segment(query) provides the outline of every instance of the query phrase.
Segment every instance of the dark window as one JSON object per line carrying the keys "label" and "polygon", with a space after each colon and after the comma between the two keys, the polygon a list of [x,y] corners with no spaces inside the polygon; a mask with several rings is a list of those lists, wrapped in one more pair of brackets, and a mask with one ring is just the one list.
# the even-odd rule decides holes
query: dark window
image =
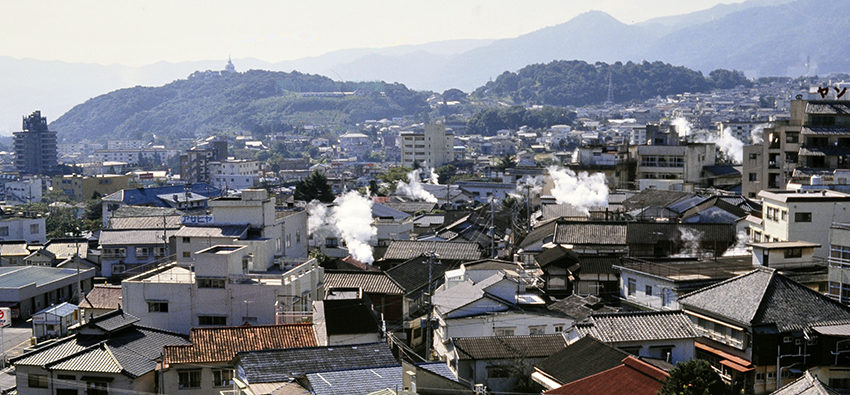
{"label": "dark window", "polygon": [[217,369],[213,371],[213,376],[214,380],[213,385],[216,387],[222,387],[229,386],[233,384],[232,379],[233,375],[233,371],[229,369]]}
{"label": "dark window", "polygon": [[27,379],[28,377],[28,386],[31,388],[48,388],[48,380],[47,375],[35,374],[28,374]]}
{"label": "dark window", "polygon": [[795,132],[786,132],[786,143],[798,143],[799,141],[799,133]]}
{"label": "dark window", "polygon": [[199,278],[198,281],[198,288],[225,288],[225,283],[226,283],[225,279],[211,278]]}
{"label": "dark window", "polygon": [[756,160],[758,158],[758,154],[756,153],[750,153],[749,155],[749,159],[754,160]]}
{"label": "dark window", "polygon": [[802,248],[792,248],[784,250],[785,259],[786,258],[801,258],[802,256]]}
{"label": "dark window", "polygon": [[182,242],[185,243],[190,243],[190,237],[182,237]]}
{"label": "dark window", "polygon": [[757,181],[757,173],[749,173],[749,181],[753,182]]}
{"label": "dark window", "polygon": [[647,285],[645,287],[645,295],[648,296],[652,296],[652,287],[653,286]]}
{"label": "dark window", "polygon": [[199,316],[199,326],[226,326],[226,316]]}
{"label": "dark window", "polygon": [[812,213],[808,212],[797,212],[799,213],[795,213],[795,222],[812,222]]}
{"label": "dark window", "polygon": [[199,388],[201,384],[201,370],[187,370],[178,372],[179,380],[179,389]]}
{"label": "dark window", "polygon": [[630,296],[635,294],[636,290],[636,280],[631,278],[629,278],[627,282],[628,291],[628,295]]}
{"label": "dark window", "polygon": [[149,308],[149,312],[168,312],[168,302],[156,301],[154,302],[148,302]]}

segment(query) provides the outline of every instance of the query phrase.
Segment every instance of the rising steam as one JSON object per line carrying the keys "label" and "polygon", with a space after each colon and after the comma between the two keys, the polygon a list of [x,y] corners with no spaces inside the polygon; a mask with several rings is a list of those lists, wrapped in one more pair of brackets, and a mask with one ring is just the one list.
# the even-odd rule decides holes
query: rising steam
{"label": "rising steam", "polygon": [[736,236],[736,243],[725,251],[722,256],[726,257],[731,256],[746,256],[751,254],[751,252],[746,244],[750,240],[745,231],[739,231]]}
{"label": "rising steam", "polygon": [[424,189],[419,179],[420,170],[413,170],[407,174],[408,182],[406,183],[400,180],[397,183],[397,193],[414,199],[421,200],[431,203],[437,203],[438,199],[432,194]]}
{"label": "rising steam", "polygon": [[702,236],[702,232],[692,228],[680,227],[678,229],[680,233],[680,239],[683,245],[683,249],[678,253],[670,256],[675,258],[696,257],[700,257],[700,243]]}
{"label": "rising steam", "polygon": [[350,191],[335,200],[335,206],[329,210],[325,205],[317,201],[310,202],[307,207],[308,215],[308,230],[310,234],[322,238],[332,235],[343,239],[351,256],[358,261],[371,264],[374,260],[372,253],[372,247],[369,243],[377,234],[377,228],[372,225],[371,200],[364,197],[355,191]]}
{"label": "rising steam", "polygon": [[430,184],[437,185],[439,185],[439,176],[436,172],[434,168],[432,167],[433,168],[429,168],[429,180]]}
{"label": "rising steam", "polygon": [[743,159],[743,149],[744,143],[733,136],[730,128],[725,128],[719,137],[713,134],[699,133],[694,132],[689,122],[684,118],[677,118],[670,122],[675,127],[676,131],[680,138],[691,137],[695,143],[714,143],[720,149],[721,153],[724,158],[737,164],[741,164]]}
{"label": "rising steam", "polygon": [[569,169],[563,169],[553,166],[548,168],[549,172],[554,182],[554,188],[550,191],[559,204],[566,203],[570,204],[581,210],[586,214],[589,213],[589,208],[594,207],[607,207],[609,190],[607,186],[605,177],[603,173],[595,173],[590,175],[586,172],[581,172],[578,174]]}

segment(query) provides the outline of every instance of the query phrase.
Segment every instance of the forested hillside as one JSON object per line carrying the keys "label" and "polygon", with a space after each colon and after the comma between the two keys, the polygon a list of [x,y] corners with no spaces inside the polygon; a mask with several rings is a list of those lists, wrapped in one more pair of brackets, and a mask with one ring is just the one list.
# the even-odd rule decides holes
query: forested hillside
{"label": "forested hillside", "polygon": [[[51,130],[56,130],[61,138],[78,136],[90,139],[108,138],[134,138],[151,141],[153,136],[171,138],[192,137],[213,132],[242,131],[265,133],[291,131],[294,127],[309,124],[330,126],[344,126],[368,119],[421,114],[429,110],[425,94],[407,89],[404,85],[379,82],[343,83],[318,75],[253,70],[242,73],[196,72],[184,80],[178,80],[161,87],[136,87],[119,90],[93,98],[76,107],[50,124]],[[357,92],[352,95],[328,97],[306,94],[310,92],[341,92]]]}

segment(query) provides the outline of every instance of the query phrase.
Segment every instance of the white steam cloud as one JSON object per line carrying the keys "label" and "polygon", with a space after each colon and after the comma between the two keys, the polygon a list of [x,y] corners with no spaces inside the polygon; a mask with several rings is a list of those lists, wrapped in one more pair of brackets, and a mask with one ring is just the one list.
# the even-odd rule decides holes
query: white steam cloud
{"label": "white steam cloud", "polygon": [[421,200],[431,203],[437,203],[438,199],[432,194],[424,189],[419,179],[419,170],[413,170],[407,174],[408,182],[406,183],[400,180],[397,183],[397,193],[401,194],[414,199]]}
{"label": "white steam cloud", "polygon": [[722,255],[723,257],[734,256],[746,256],[751,254],[751,252],[748,248],[746,244],[749,239],[745,231],[739,231],[736,236],[736,243],[731,247],[726,250]]}
{"label": "white steam cloud", "polygon": [[752,142],[753,145],[762,144],[763,142],[763,134],[765,126],[765,124],[761,124],[753,128],[750,135]]}
{"label": "white steam cloud", "polygon": [[352,257],[358,261],[365,263],[372,263],[374,259],[369,241],[377,235],[377,228],[372,225],[372,216],[371,211],[372,201],[355,191],[350,191],[336,200],[337,205],[332,210],[333,223],[345,242]]}
{"label": "white steam cloud", "polygon": [[692,137],[693,141],[699,143],[714,143],[720,149],[721,153],[724,158],[737,164],[741,164],[743,159],[743,151],[744,143],[733,136],[731,128],[725,128],[719,137],[713,134],[699,133],[694,132],[689,122],[684,118],[677,118],[670,122],[675,127],[679,138]]}
{"label": "white steam cloud", "polygon": [[563,169],[553,166],[548,168],[549,172],[554,182],[554,187],[551,191],[552,195],[556,198],[557,203],[568,203],[589,214],[589,208],[594,207],[607,207],[609,190],[607,186],[605,177],[603,173],[595,173],[590,175],[586,172],[581,172],[578,174],[569,169]]}
{"label": "white steam cloud", "polygon": [[675,258],[700,257],[700,241],[703,233],[695,229],[684,227],[679,227],[678,229],[680,233],[680,239],[683,245],[683,249],[678,253],[670,256]]}
{"label": "white steam cloud", "polygon": [[692,128],[690,123],[684,117],[679,117],[672,120],[671,123],[675,128],[676,131],[680,138],[684,138],[692,134]]}
{"label": "white steam cloud", "polygon": [[434,185],[439,185],[439,176],[436,172],[434,168],[432,167],[433,168],[429,168],[429,182]]}
{"label": "white steam cloud", "polygon": [[377,234],[377,228],[372,225],[372,216],[371,211],[372,201],[355,191],[350,191],[335,200],[336,205],[329,210],[324,204],[317,201],[310,202],[307,207],[308,215],[308,229],[309,233],[322,239],[330,235],[341,237],[344,241],[351,256],[358,261],[371,264],[374,260],[372,252],[372,247],[369,243]]}

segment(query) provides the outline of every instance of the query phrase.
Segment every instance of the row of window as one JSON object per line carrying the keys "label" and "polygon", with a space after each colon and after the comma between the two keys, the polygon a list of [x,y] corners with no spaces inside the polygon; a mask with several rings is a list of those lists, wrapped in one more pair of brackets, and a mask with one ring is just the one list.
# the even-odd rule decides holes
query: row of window
{"label": "row of window", "polygon": [[[178,372],[178,381],[179,389],[193,389],[201,387],[201,369],[194,369],[192,370],[183,370]],[[213,369],[213,387],[226,387],[232,385],[233,375],[233,371],[229,369]]]}
{"label": "row of window", "polygon": [[[515,327],[493,327],[494,336],[515,336]],[[546,325],[535,325],[533,326],[529,326],[528,329],[529,335],[546,335]],[[554,324],[554,332],[559,333],[563,332],[564,328],[564,324]]]}
{"label": "row of window", "polygon": [[[766,218],[770,220],[777,221],[787,221],[788,214],[787,210],[782,210],[778,208],[767,206],[766,211]],[[794,215],[794,222],[812,222],[812,212],[795,212]]]}

